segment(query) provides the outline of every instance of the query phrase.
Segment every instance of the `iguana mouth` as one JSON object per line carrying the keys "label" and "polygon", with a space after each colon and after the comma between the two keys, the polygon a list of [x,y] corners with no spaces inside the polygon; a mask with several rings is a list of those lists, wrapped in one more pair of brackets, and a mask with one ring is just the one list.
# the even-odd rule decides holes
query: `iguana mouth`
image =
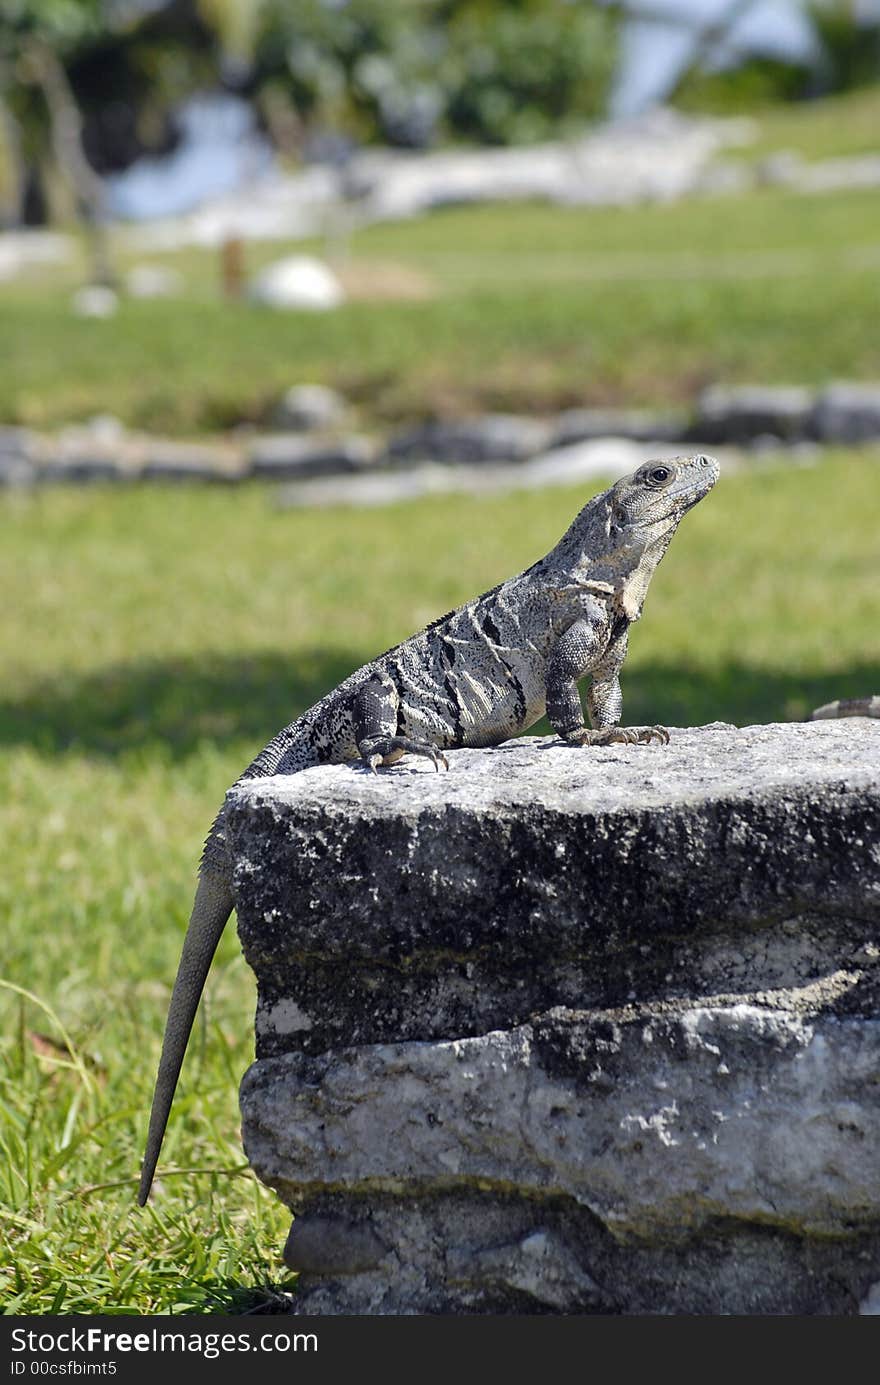
{"label": "iguana mouth", "polygon": [[[693,461],[698,465],[706,467],[707,474],[700,480],[700,484],[694,488],[691,494],[685,503],[685,510],[690,509],[709,493],[720,477],[720,466],[715,458],[708,456],[700,456]],[[684,490],[682,494],[688,494]]]}

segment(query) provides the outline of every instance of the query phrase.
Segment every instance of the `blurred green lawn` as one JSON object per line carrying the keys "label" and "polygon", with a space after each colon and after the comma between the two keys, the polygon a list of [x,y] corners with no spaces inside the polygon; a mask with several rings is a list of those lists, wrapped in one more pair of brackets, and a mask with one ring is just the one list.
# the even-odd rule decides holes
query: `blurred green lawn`
{"label": "blurred green lawn", "polygon": [[[219,298],[219,256],[192,250],[165,255],[120,253],[120,265],[143,259],[174,265],[184,272],[185,290],[178,300],[125,301],[111,321],[81,321],[70,312],[69,299],[84,267],[42,268],[0,288],[0,420],[48,427],[108,411],[139,427],[194,434],[245,421],[265,422],[282,390],[303,378],[338,385],[358,403],[367,426],[415,415],[483,409],[545,410],[583,403],[676,404],[713,381],[819,383],[831,376],[880,377],[880,338],[876,330],[880,265],[880,193],[870,190],[809,197],[767,187],[746,194],[627,209],[562,209],[539,205],[447,209],[423,219],[371,227],[352,235],[338,268],[356,287],[354,301],[327,315],[279,313]],[[871,91],[762,116],[757,143],[730,154],[751,161],[782,147],[816,157],[877,147],[880,93]],[[283,254],[327,247],[254,242],[245,249],[250,272]],[[425,296],[407,297],[415,284]]]}
{"label": "blurred green lawn", "polygon": [[[264,422],[284,388],[304,378],[338,386],[360,406],[368,424],[430,413],[488,409],[547,410],[585,403],[678,404],[712,381],[819,383],[829,376],[880,377],[880,339],[875,328],[880,261],[880,195],[870,190],[815,198],[768,190],[744,196],[627,210],[487,207],[441,211],[417,222],[373,227],[354,235],[344,271],[368,291],[371,277],[402,271],[419,276],[431,296],[420,300],[355,301],[328,314],[283,313],[218,299],[215,256],[166,256],[187,263],[187,293],[178,300],[125,301],[111,321],[79,320],[68,308],[72,282],[61,285],[48,275],[4,289],[0,298],[0,414],[8,421],[47,427],[105,411],[141,428],[195,433],[246,421]],[[293,248],[276,245],[248,247],[252,268]]]}
{"label": "blurred green lawn", "polygon": [[[207,1171],[162,1179],[149,1209],[135,1209],[134,1191],[165,1010],[189,909],[201,840],[228,784],[274,731],[360,663],[444,610],[531,562],[552,545],[588,494],[571,490],[476,500],[450,497],[376,512],[278,512],[270,491],[251,488],[54,489],[4,498],[0,507],[0,667],[2,975],[35,998],[0,990],[0,1219],[6,1251],[0,1264],[0,1298],[8,1312],[225,1311],[272,1304],[272,1286],[288,1282],[279,1258],[288,1219],[252,1177],[242,1169],[235,1090],[252,1052],[253,987],[231,927],[221,945],[164,1150],[162,1166]],[[756,721],[802,716],[817,702],[880,688],[879,452],[829,455],[819,467],[754,470],[724,477],[709,501],[687,518],[656,578],[623,675],[626,722]]]}

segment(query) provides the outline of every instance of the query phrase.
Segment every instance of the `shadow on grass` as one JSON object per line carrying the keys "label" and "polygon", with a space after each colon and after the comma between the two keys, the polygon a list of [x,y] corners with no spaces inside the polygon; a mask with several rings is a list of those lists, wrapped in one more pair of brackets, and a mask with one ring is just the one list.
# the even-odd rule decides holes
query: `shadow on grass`
{"label": "shadow on grass", "polygon": [[71,751],[111,757],[136,751],[185,757],[207,742],[222,744],[243,741],[259,749],[276,732],[341,681],[364,660],[362,656],[331,650],[308,650],[289,657],[273,651],[247,655],[203,655],[165,660],[146,660],[111,666],[83,676],[72,675],[41,683],[19,699],[0,699],[0,744],[29,744],[50,755]]}
{"label": "shadow on grass", "polygon": [[[249,656],[201,654],[190,658],[136,662],[45,682],[18,699],[0,699],[0,745],[30,745],[49,755],[71,752],[113,757],[133,752],[184,758],[203,744],[245,743],[246,753],[255,753],[282,727],[345,678],[365,658],[361,651],[314,649],[287,655],[268,651]],[[880,662],[864,661],[837,672],[820,672],[804,677],[731,661],[713,668],[656,662],[623,670],[624,724],[689,725],[722,719],[741,725],[803,718],[816,706],[838,697],[856,697],[880,692]],[[532,730],[541,734],[549,729],[544,721]]]}
{"label": "shadow on grass", "polygon": [[293,1314],[295,1304],[296,1276],[289,1276],[283,1283],[275,1284],[266,1282],[259,1284],[245,1284],[233,1279],[220,1280],[209,1286],[200,1285],[193,1294],[191,1306],[177,1308],[178,1315],[185,1316],[221,1315],[226,1316],[284,1316]]}

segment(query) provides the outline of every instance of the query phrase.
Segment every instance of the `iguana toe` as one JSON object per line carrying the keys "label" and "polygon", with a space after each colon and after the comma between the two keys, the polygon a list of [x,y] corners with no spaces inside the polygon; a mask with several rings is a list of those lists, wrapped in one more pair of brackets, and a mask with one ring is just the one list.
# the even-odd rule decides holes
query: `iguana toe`
{"label": "iguana toe", "polygon": [[633,743],[633,737],[628,728],[615,727],[598,730],[594,730],[587,728],[579,728],[565,736],[567,743],[580,746],[605,746],[613,744],[628,744]]}
{"label": "iguana toe", "polygon": [[437,772],[441,766],[448,770],[448,760],[439,748],[431,742],[403,736],[384,736],[375,738],[362,748],[362,759],[372,772],[377,772],[379,766],[395,764],[405,753],[419,755],[430,759]]}
{"label": "iguana toe", "polygon": [[668,730],[661,726],[639,727],[618,727],[595,730],[580,728],[568,734],[565,738],[568,743],[580,746],[606,746],[614,744],[632,745],[649,743],[653,740],[668,745],[670,738]]}
{"label": "iguana toe", "polygon": [[637,742],[643,744],[649,744],[652,740],[656,740],[662,744],[669,744],[670,740],[670,735],[668,729],[659,725],[655,725],[647,727],[638,728]]}

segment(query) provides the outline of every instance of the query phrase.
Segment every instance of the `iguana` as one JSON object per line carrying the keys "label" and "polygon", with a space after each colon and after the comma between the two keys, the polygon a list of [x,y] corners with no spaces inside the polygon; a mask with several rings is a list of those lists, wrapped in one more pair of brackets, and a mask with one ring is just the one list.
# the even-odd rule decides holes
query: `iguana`
{"label": "iguana", "polygon": [[838,699],[813,710],[808,720],[833,719],[856,716],[880,718],[880,694],[856,699]]}
{"label": "iguana", "polygon": [[[574,746],[668,742],[670,734],[660,726],[622,728],[619,673],[626,654],[629,626],[640,617],[650,580],[684,514],[709,492],[720,474],[715,458],[699,455],[649,462],[589,501],[551,552],[524,571],[441,618],[361,668],[275,736],[237,780],[296,772],[323,763],[357,762],[374,772],[408,754],[428,757],[437,769],[448,766],[445,749],[495,745],[529,728],[545,713],[563,741]],[[211,960],[234,904],[222,806],[205,842],[195,899],[170,1004],[152,1107],[139,1194],[143,1206],[149,1193],[182,1061]],[[587,698],[591,727],[585,725],[577,680],[592,675]]]}

